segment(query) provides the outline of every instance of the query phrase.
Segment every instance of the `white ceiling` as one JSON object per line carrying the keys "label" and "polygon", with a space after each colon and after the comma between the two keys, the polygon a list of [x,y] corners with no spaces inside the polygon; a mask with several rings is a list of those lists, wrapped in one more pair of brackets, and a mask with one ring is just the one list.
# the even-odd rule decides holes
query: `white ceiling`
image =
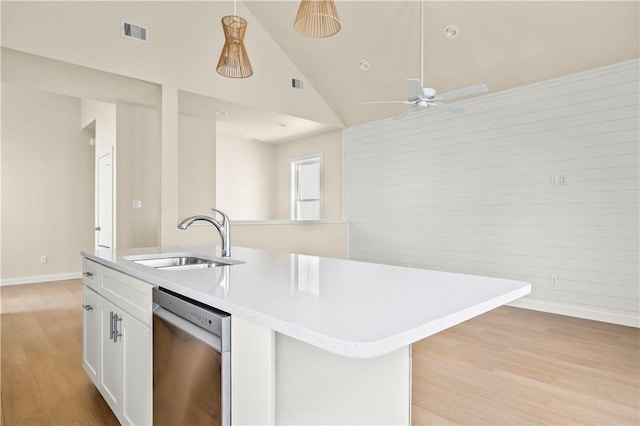
{"label": "white ceiling", "polygon": [[[30,2],[20,5],[2,1],[2,45],[16,50],[2,49],[2,79],[78,97],[158,105],[161,81],[168,78],[178,82],[181,112],[204,117],[225,110],[229,115],[217,116],[219,132],[225,136],[275,142],[327,132],[335,129],[393,116],[402,110],[402,106],[360,105],[360,101],[406,98],[405,78],[420,78],[419,23],[419,1],[336,1],[342,24],[341,32],[327,39],[308,39],[297,34],[292,27],[299,1],[260,1],[238,2],[238,13],[248,18],[246,45],[256,73],[246,81],[234,81],[216,75],[212,69],[221,48],[219,18],[232,11],[232,2]],[[425,84],[442,92],[480,83],[488,84],[491,93],[640,56],[639,49],[639,1],[555,1],[551,2],[523,1],[425,1]],[[111,34],[111,21],[126,16],[150,27],[150,44],[123,45],[119,34]],[[306,91],[299,93],[287,86],[291,77],[304,79]],[[459,36],[453,40],[445,37],[442,30],[450,23],[459,26]],[[371,64],[370,71],[362,72],[357,64],[364,58]],[[155,64],[155,54],[165,62]]]}
{"label": "white ceiling", "polygon": [[[425,85],[443,92],[481,83],[487,84],[491,93],[633,58],[639,57],[639,1],[424,1],[424,61]],[[348,126],[392,116],[400,112],[404,106],[360,105],[365,100],[404,100],[408,94],[404,79],[420,77],[420,1],[339,1],[335,3],[342,22],[342,31],[326,39],[308,39],[297,35],[292,24],[299,3],[295,1],[247,1],[247,6],[269,33],[311,82],[344,123]],[[444,37],[444,29],[450,23],[459,27],[459,35],[454,40]],[[361,59],[369,60],[370,71],[362,72],[357,64]]]}
{"label": "white ceiling", "polygon": [[270,143],[280,143],[325,133],[336,130],[337,127],[301,118],[272,111],[266,111],[250,108],[246,106],[184,91],[179,91],[179,111],[183,114],[216,120],[216,128],[218,137],[224,137],[230,139],[239,139]]}

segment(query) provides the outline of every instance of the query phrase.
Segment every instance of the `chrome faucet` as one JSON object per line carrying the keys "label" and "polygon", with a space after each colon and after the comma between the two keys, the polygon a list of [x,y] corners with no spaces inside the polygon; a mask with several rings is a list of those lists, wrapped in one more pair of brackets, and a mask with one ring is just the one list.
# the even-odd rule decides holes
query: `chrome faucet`
{"label": "chrome faucet", "polygon": [[219,232],[222,242],[222,248],[221,255],[225,258],[230,258],[230,222],[228,216],[220,210],[215,209],[211,209],[213,212],[218,213],[223,217],[221,223],[212,217],[200,215],[189,217],[181,221],[178,225],[179,229],[185,230],[192,224],[197,221],[205,221],[211,223]]}

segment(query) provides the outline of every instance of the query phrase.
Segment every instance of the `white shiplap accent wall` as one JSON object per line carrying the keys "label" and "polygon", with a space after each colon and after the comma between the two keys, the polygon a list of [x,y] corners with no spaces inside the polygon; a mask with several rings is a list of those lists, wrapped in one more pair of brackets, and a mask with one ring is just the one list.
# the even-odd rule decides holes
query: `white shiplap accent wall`
{"label": "white shiplap accent wall", "polygon": [[[524,280],[532,283],[532,294],[515,303],[525,307],[630,325],[639,326],[639,151],[640,141],[639,94],[640,60],[633,60],[457,103],[468,111],[459,116],[431,110],[399,119],[388,119],[344,130],[344,216],[349,222],[349,256],[354,259]],[[550,185],[551,176],[566,176],[566,185]],[[559,286],[552,286],[553,275],[559,276]]]}

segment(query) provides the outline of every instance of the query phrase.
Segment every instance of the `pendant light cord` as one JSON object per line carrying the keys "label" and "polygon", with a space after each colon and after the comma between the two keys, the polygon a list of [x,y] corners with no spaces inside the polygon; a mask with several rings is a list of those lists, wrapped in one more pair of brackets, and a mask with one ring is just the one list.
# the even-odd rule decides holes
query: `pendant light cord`
{"label": "pendant light cord", "polygon": [[233,15],[236,16],[237,16],[237,13],[236,0],[234,0],[234,11]]}

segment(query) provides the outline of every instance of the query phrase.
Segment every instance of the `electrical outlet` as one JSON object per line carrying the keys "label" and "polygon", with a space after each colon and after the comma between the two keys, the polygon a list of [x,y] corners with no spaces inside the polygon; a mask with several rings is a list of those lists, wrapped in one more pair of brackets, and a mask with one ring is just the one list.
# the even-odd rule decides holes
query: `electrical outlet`
{"label": "electrical outlet", "polygon": [[557,176],[550,176],[550,184],[555,186],[559,184],[559,176],[555,175]]}
{"label": "electrical outlet", "polygon": [[559,184],[562,185],[566,185],[567,183],[567,176],[565,175],[560,175],[559,178]]}
{"label": "electrical outlet", "polygon": [[41,256],[40,259],[40,263],[43,264],[47,264],[47,256]]}
{"label": "electrical outlet", "polygon": [[560,284],[559,280],[559,276],[557,275],[553,275],[551,278],[551,285],[555,287],[558,287]]}

